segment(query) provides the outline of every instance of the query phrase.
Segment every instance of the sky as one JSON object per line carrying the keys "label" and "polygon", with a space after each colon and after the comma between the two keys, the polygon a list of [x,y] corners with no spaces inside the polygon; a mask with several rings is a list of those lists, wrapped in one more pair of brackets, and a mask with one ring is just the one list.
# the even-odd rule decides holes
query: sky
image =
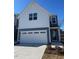
{"label": "sky", "polygon": [[[58,17],[59,22],[62,29],[64,29],[64,0],[35,0],[35,1],[48,11],[52,13],[52,14],[56,14]],[[14,0],[14,13],[16,14],[21,12],[32,0]]]}

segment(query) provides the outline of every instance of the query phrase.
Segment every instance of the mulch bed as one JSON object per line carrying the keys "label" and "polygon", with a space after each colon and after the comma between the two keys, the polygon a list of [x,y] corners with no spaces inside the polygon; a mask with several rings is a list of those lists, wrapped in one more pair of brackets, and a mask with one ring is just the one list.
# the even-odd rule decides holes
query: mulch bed
{"label": "mulch bed", "polygon": [[43,59],[64,59],[64,50],[60,48],[49,48],[47,47],[42,58]]}

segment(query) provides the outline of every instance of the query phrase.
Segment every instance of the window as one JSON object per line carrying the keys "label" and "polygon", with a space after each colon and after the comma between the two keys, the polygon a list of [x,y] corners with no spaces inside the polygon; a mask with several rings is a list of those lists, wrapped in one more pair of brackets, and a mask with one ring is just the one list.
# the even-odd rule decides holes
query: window
{"label": "window", "polygon": [[30,14],[29,15],[29,20],[37,20],[37,13],[32,13]]}
{"label": "window", "polygon": [[32,32],[28,32],[28,34],[32,34]]}
{"label": "window", "polygon": [[37,13],[34,13],[34,20],[37,20]]}
{"label": "window", "polygon": [[47,33],[45,32],[39,32],[42,33]]}
{"label": "window", "polygon": [[32,14],[29,14],[29,20],[32,20]]}
{"label": "window", "polygon": [[56,18],[52,18],[52,22],[55,23],[56,23]]}
{"label": "window", "polygon": [[34,32],[35,34],[39,34],[39,32]]}
{"label": "window", "polygon": [[28,34],[25,32],[21,33],[24,34]]}
{"label": "window", "polygon": [[57,20],[57,16],[50,16],[50,23],[52,24],[56,24]]}

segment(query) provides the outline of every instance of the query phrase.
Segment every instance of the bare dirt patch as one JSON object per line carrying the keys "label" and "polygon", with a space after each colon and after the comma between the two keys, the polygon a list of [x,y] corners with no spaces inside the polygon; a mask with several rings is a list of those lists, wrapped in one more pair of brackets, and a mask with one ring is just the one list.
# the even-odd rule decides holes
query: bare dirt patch
{"label": "bare dirt patch", "polygon": [[60,48],[49,48],[47,47],[42,58],[43,59],[64,59],[64,50]]}

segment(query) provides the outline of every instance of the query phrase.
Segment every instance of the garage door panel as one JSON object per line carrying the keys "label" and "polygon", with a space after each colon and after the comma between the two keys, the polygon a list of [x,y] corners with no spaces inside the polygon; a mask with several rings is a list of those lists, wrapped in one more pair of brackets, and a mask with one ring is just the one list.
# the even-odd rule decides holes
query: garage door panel
{"label": "garage door panel", "polygon": [[47,30],[37,30],[33,31],[21,31],[20,42],[21,43],[25,43],[23,44],[28,43],[40,43],[47,44]]}

